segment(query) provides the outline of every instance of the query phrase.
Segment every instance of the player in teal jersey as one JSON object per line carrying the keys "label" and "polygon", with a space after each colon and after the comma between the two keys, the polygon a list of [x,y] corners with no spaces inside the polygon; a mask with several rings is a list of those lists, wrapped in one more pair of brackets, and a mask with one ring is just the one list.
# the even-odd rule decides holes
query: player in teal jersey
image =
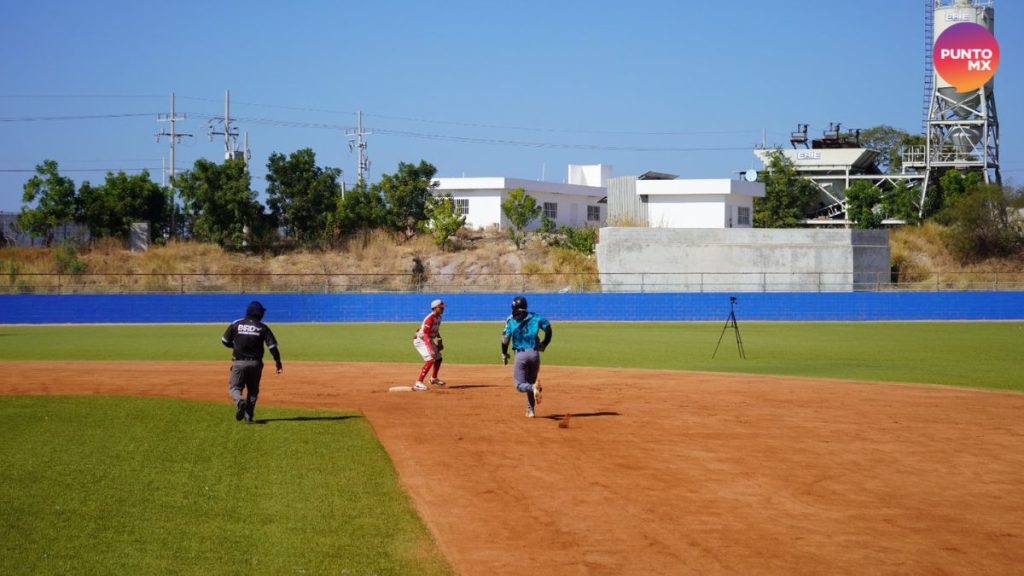
{"label": "player in teal jersey", "polygon": [[[541,401],[542,388],[538,380],[540,365],[540,353],[546,349],[552,338],[552,329],[549,321],[537,314],[528,311],[526,298],[517,295],[512,301],[512,313],[506,321],[501,347],[503,364],[507,365],[509,358],[508,350],[510,343],[515,353],[514,368],[513,375],[517,390],[527,394],[527,417],[534,418],[536,407]],[[544,338],[542,342],[538,335],[543,330]]]}

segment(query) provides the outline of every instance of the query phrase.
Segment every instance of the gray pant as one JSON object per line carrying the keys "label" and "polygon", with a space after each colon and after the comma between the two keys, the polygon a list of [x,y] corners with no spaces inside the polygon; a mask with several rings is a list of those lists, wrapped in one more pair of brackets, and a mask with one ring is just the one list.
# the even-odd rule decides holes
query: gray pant
{"label": "gray pant", "polygon": [[[263,364],[260,360],[236,360],[231,364],[229,383],[229,393],[234,401],[246,400],[251,404],[255,404],[259,393]],[[246,390],[248,398],[242,393],[242,389]]]}
{"label": "gray pant", "polygon": [[540,357],[540,353],[536,350],[530,350],[516,351],[515,355],[513,375],[517,390],[527,394],[527,402],[528,408],[533,409],[535,405],[535,401],[532,387],[537,381],[541,362]]}

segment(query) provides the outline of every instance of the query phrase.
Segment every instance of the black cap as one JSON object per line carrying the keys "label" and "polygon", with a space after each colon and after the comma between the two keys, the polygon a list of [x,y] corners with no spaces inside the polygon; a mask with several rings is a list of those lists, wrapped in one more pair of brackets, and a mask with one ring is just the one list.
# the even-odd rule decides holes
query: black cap
{"label": "black cap", "polygon": [[258,301],[253,301],[248,304],[246,311],[246,317],[261,318],[264,314],[266,310],[264,306]]}

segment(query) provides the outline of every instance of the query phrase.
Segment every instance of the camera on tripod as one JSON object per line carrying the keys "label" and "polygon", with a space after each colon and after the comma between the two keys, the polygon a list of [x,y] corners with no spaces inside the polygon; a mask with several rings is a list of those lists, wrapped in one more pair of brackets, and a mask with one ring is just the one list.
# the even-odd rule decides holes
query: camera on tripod
{"label": "camera on tripod", "polygon": [[737,296],[729,296],[730,308],[730,312],[716,346],[711,358],[714,359],[716,355],[722,340],[727,329],[731,326],[733,329],[740,358],[745,359],[745,352],[737,323],[734,309],[737,301]]}

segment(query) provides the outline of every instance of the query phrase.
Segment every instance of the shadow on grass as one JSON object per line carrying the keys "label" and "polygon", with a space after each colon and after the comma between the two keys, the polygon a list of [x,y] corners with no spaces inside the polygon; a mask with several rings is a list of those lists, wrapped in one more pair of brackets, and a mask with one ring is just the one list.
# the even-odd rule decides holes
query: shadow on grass
{"label": "shadow on grass", "polygon": [[604,417],[605,416],[620,416],[620,413],[612,411],[604,411],[600,412],[580,413],[558,414],[551,415],[540,417],[542,418],[556,421],[560,421],[565,419],[567,415],[572,418]]}
{"label": "shadow on grass", "polygon": [[255,419],[251,424],[259,424],[261,425],[273,422],[300,422],[323,421],[339,421],[354,418],[360,418],[363,416],[355,415],[345,415],[341,416],[300,416],[285,418],[277,418]]}

